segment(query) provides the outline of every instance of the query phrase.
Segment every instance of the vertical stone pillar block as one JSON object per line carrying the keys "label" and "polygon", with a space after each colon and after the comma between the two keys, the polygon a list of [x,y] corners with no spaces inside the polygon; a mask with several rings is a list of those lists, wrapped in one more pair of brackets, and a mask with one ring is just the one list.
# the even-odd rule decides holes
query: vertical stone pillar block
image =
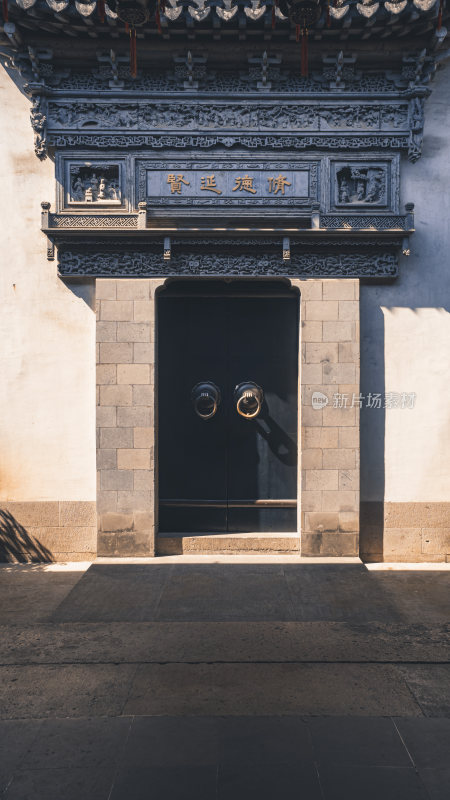
{"label": "vertical stone pillar block", "polygon": [[350,279],[292,281],[301,291],[300,331],[301,353],[300,376],[301,402],[300,406],[301,444],[299,459],[301,482],[299,489],[300,505],[301,555],[320,556],[356,556],[359,551],[359,343],[359,281]]}
{"label": "vertical stone pillar block", "polygon": [[154,323],[155,316],[154,293],[160,282],[146,279],[97,279],[96,284],[97,314],[97,438],[98,493],[97,498],[98,526],[98,554],[118,556],[152,556],[155,552],[155,536],[154,401],[155,346]]}

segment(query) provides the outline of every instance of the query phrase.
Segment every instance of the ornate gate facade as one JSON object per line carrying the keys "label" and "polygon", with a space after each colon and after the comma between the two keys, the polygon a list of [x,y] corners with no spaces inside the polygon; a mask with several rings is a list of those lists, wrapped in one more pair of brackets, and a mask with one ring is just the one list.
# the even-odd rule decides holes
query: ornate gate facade
{"label": "ornate gate facade", "polygon": [[[414,231],[413,204],[400,208],[400,158],[416,161],[421,153],[425,99],[434,62],[427,56],[391,51],[388,67],[381,69],[369,47],[361,58],[336,52],[304,78],[293,67],[292,50],[285,68],[280,55],[256,54],[247,42],[236,53],[235,63],[227,63],[225,45],[209,58],[204,52],[164,53],[151,69],[144,61],[135,80],[114,52],[96,51],[97,65],[65,66],[46,49],[18,57],[22,71],[28,72],[36,155],[54,157],[57,190],[54,210],[48,200],[42,203],[42,229],[48,240],[47,254],[64,282],[95,281],[97,302],[99,530],[98,554],[143,555],[176,551],[180,544],[158,540],[159,514],[162,534],[184,528],[167,504],[183,497],[167,497],[170,429],[157,394],[171,382],[162,360],[176,357],[167,331],[182,340],[181,315],[170,325],[162,312],[173,282],[182,279],[201,293],[203,280],[226,287],[264,283],[269,313],[284,315],[275,293],[271,302],[270,285],[299,297],[298,327],[291,350],[283,345],[277,357],[290,351],[286,371],[298,384],[299,423],[285,429],[296,441],[295,469],[284,480],[292,494],[244,497],[249,487],[221,488],[228,514],[234,501],[284,500],[296,502],[294,526],[291,512],[261,532],[290,533],[266,545],[271,551],[299,550],[305,555],[358,555],[359,523],[359,281],[393,282],[398,274],[400,254],[409,255],[409,236]],[[217,522],[217,531],[230,534],[216,548],[236,549],[230,537],[234,527],[252,533],[251,513],[247,522]],[[263,550],[255,539],[265,524],[256,521],[253,539],[241,540],[240,549]],[[181,544],[182,551],[203,549],[205,541],[190,535]],[[196,381],[221,382],[207,369]],[[241,381],[259,381],[243,368]],[[238,373],[222,391],[228,397]],[[204,533],[211,525],[197,522]],[[217,319],[224,313],[218,300]],[[158,324],[158,296],[162,299]]]}

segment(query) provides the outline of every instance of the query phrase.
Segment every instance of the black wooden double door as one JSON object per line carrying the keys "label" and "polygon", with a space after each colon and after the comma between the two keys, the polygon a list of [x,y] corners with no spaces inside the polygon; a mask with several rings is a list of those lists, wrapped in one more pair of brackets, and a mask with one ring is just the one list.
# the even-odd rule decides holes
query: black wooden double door
{"label": "black wooden double door", "polygon": [[[158,410],[159,528],[161,532],[277,532],[297,530],[298,320],[298,297],[292,293],[251,295],[226,284],[220,292],[213,289],[200,295],[189,292],[162,292],[158,301]],[[263,401],[260,413],[252,418],[241,417],[236,408],[235,388],[243,382],[253,382],[263,390]],[[220,400],[216,413],[207,419],[198,416],[192,401],[192,388],[203,382],[211,382],[220,390]]]}

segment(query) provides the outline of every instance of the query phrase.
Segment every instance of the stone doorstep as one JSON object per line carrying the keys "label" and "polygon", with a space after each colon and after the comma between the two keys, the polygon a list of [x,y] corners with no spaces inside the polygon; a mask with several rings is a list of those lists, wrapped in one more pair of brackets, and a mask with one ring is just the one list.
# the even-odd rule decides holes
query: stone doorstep
{"label": "stone doorstep", "polygon": [[220,534],[201,534],[193,535],[189,533],[159,533],[156,540],[156,555],[173,555],[189,553],[204,554],[245,554],[249,555],[295,553],[300,551],[300,540],[297,533],[258,533]]}

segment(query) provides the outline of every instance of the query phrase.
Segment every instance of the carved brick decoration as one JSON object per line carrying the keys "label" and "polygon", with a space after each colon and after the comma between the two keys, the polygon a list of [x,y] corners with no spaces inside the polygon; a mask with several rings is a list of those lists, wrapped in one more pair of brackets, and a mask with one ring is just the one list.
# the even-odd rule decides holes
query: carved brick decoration
{"label": "carved brick decoration", "polygon": [[68,204],[94,204],[103,205],[120,204],[121,200],[120,170],[118,164],[99,163],[94,165],[76,164],[69,164],[68,187]]}
{"label": "carved brick decoration", "polygon": [[217,276],[229,275],[234,276],[339,277],[362,278],[395,278],[399,269],[396,254],[387,252],[338,254],[322,253],[292,253],[289,262],[283,260],[281,248],[279,254],[263,253],[257,255],[240,251],[235,253],[219,252],[204,252],[173,254],[169,265],[164,259],[162,246],[157,252],[131,249],[105,251],[101,250],[80,251],[62,248],[59,254],[59,274],[63,277],[92,276],[97,277],[122,277]]}

